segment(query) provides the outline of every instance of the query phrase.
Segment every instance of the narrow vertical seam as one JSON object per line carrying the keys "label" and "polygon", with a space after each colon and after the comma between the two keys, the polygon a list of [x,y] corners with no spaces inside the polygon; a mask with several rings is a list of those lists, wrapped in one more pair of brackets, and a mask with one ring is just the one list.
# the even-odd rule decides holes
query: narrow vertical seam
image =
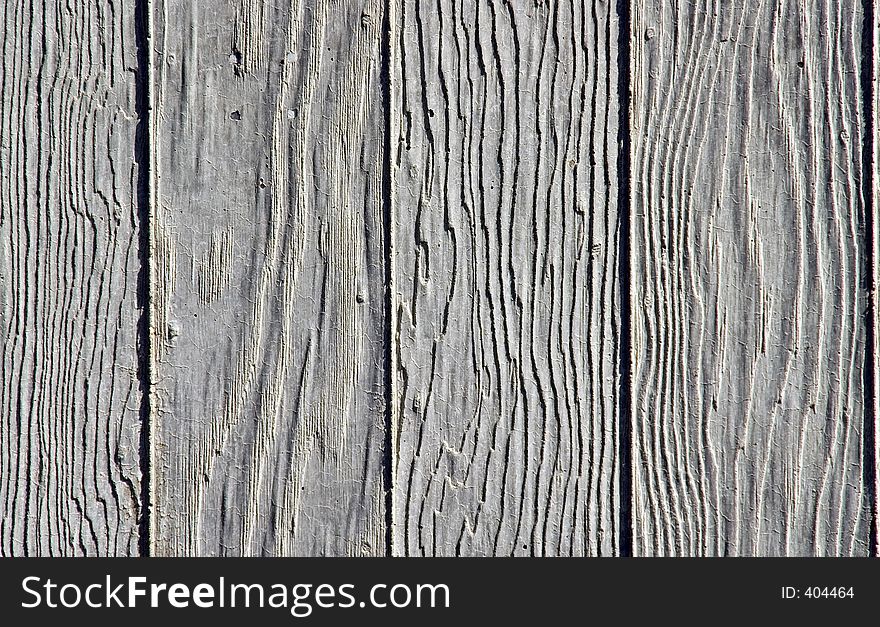
{"label": "narrow vertical seam", "polygon": [[619,556],[626,557],[633,556],[632,501],[632,457],[631,362],[631,310],[630,306],[631,288],[630,230],[631,222],[631,174],[630,151],[631,147],[630,126],[631,104],[630,81],[630,0],[617,0],[618,24],[618,104],[619,108],[617,177],[618,181],[618,263],[620,326],[618,349],[619,376],[618,415],[619,495],[618,528]]}
{"label": "narrow vertical seam", "polygon": [[876,557],[878,553],[878,513],[877,490],[880,479],[877,474],[877,446],[876,437],[878,412],[875,368],[876,364],[877,287],[877,257],[878,235],[874,212],[876,204],[877,182],[877,147],[874,135],[874,87],[875,73],[878,69],[875,57],[877,29],[874,24],[873,0],[863,0],[862,55],[860,79],[864,121],[864,141],[862,149],[862,175],[864,206],[864,221],[866,245],[866,270],[865,285],[868,295],[865,317],[866,345],[863,383],[864,387],[863,480],[867,490],[867,499],[871,506],[869,529],[869,554]]}
{"label": "narrow vertical seam", "polygon": [[380,48],[381,66],[380,77],[383,112],[382,204],[383,226],[384,302],[384,405],[384,429],[383,476],[385,516],[385,556],[393,556],[394,490],[393,464],[395,455],[394,446],[393,394],[395,358],[393,329],[394,319],[393,294],[393,255],[392,142],[391,136],[392,128],[391,45],[391,20],[390,16],[392,0],[384,0]]}
{"label": "narrow vertical seam", "polygon": [[137,198],[138,246],[139,267],[137,281],[137,305],[141,311],[137,326],[137,352],[138,360],[137,375],[141,393],[139,411],[140,433],[139,445],[141,480],[140,507],[138,518],[138,544],[139,556],[150,556],[151,530],[151,409],[150,404],[151,392],[150,313],[151,306],[150,273],[150,216],[152,200],[152,139],[150,131],[150,100],[152,74],[150,64],[150,0],[135,0],[135,34],[137,54],[137,67],[135,91],[135,105],[138,118],[135,135],[135,162],[137,166],[136,194]]}

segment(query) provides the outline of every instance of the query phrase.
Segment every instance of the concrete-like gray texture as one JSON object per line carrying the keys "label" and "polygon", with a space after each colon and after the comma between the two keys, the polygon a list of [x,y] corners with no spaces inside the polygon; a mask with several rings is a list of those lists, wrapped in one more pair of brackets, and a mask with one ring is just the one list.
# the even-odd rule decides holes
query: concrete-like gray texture
{"label": "concrete-like gray texture", "polygon": [[376,0],[141,0],[129,3],[43,1],[3,5],[0,218],[0,554],[51,555],[864,555],[875,545],[876,474],[873,305],[876,124],[866,117],[873,35],[858,1],[701,3],[666,0],[535,2]]}

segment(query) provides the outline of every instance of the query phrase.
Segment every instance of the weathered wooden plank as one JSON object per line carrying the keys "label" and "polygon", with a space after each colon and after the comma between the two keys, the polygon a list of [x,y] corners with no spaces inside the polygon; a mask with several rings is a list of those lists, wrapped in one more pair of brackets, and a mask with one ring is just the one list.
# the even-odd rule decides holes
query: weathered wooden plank
{"label": "weathered wooden plank", "polygon": [[152,223],[153,476],[153,553],[160,555],[383,555],[386,543],[382,465],[384,436],[384,247],[381,193],[384,125],[379,84],[383,3],[378,0],[278,2],[259,0],[156,0],[153,5],[156,202]]}
{"label": "weathered wooden plank", "polygon": [[393,258],[395,467],[393,474],[394,552],[409,555],[610,555],[619,549],[617,438],[619,300],[617,280],[617,13],[612,2],[509,3],[402,0],[392,13],[394,170]]}
{"label": "weathered wooden plank", "polygon": [[138,188],[141,174],[134,151],[138,124],[136,94],[137,46],[133,16],[107,0],[90,0],[73,3],[47,0],[40,2],[7,2],[0,6],[0,99],[0,441],[0,555],[137,555],[141,511],[140,405],[137,350],[139,251]]}
{"label": "weathered wooden plank", "polygon": [[862,150],[866,143],[860,80],[863,12],[860,2],[813,0],[802,3],[742,0],[710,6],[674,0],[640,0],[632,3],[632,256],[634,549],[644,555],[852,555],[868,551],[872,489],[864,473],[865,379],[867,288],[865,209],[862,192]]}

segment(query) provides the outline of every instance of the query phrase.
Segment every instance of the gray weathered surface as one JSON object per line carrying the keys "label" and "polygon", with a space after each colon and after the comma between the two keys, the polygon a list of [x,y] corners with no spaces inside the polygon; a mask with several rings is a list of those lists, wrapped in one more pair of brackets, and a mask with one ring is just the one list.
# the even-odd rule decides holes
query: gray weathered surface
{"label": "gray weathered surface", "polygon": [[676,0],[642,0],[632,5],[632,308],[634,387],[634,551],[640,555],[847,555],[867,552],[871,489],[863,474],[865,319],[868,280],[861,180],[864,123],[860,85],[862,11],[860,2],[819,0],[806,3],[735,1],[711,9]]}
{"label": "gray weathered surface", "polygon": [[37,3],[7,2],[0,8],[0,99],[0,449],[0,555],[129,555],[138,553],[140,505],[140,393],[137,382],[138,250],[135,72],[138,66],[132,17],[111,2],[92,0],[70,3],[51,0]]}
{"label": "gray weathered surface", "polygon": [[[637,555],[862,555],[877,549],[878,311],[877,305],[880,186],[880,20],[875,6],[855,0],[693,2],[657,0],[563,2],[419,0],[145,0],[9,1],[0,14],[0,555],[358,555],[616,555],[631,544]],[[620,86],[631,90],[629,138],[619,138]]]}
{"label": "gray weathered surface", "polygon": [[619,544],[617,474],[618,321],[617,250],[617,17],[612,3],[439,2],[435,5],[403,0],[392,13],[394,185],[393,220],[394,396],[394,553],[410,555],[614,555]]}
{"label": "gray weathered surface", "polygon": [[384,277],[381,196],[383,118],[379,85],[382,1],[274,2],[259,0],[157,0],[153,3],[156,200],[151,228],[154,301],[152,311],[153,553],[161,555],[371,555],[386,552],[382,464],[384,435]]}

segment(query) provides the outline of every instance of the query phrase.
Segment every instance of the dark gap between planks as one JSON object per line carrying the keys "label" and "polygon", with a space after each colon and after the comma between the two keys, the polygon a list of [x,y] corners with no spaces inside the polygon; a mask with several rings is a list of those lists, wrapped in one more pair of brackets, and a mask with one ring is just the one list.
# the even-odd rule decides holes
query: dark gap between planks
{"label": "dark gap between planks", "polygon": [[391,0],[385,0],[383,7],[382,31],[380,45],[380,84],[384,121],[381,203],[383,216],[383,254],[385,289],[384,310],[384,399],[385,403],[384,412],[383,479],[385,514],[385,556],[393,556],[393,461],[394,457],[393,428],[393,347],[393,296],[392,287],[393,283],[392,260],[393,251],[392,158],[392,124],[391,47],[391,25],[390,20]]}
{"label": "dark gap between planks", "polygon": [[141,311],[137,326],[137,373],[141,394],[139,409],[140,429],[139,449],[141,474],[138,548],[140,556],[146,557],[150,555],[150,483],[151,427],[150,412],[150,295],[150,270],[149,266],[151,185],[150,180],[152,171],[150,126],[150,0],[135,0],[135,33],[137,53],[137,67],[135,77],[135,106],[138,117],[135,134],[134,160],[137,165],[137,187],[138,251],[139,267],[137,281],[137,305]]}
{"label": "dark gap between planks", "polygon": [[620,327],[617,348],[619,380],[618,414],[619,496],[618,520],[619,556],[630,557],[633,553],[632,504],[632,447],[631,322],[630,293],[631,285],[630,234],[631,225],[630,100],[630,9],[629,0],[618,0],[617,5],[619,31],[618,36],[618,160],[617,164],[618,196],[618,264]]}

